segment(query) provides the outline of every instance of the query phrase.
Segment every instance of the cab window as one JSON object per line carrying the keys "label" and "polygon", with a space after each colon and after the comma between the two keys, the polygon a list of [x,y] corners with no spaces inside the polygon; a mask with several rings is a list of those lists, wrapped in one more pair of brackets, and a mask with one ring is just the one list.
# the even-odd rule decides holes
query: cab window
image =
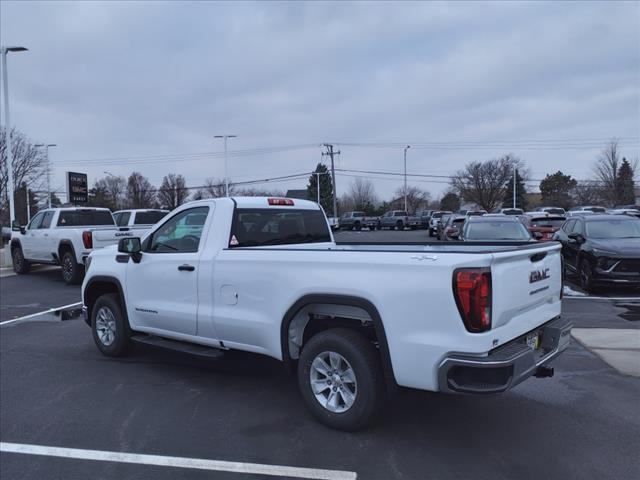
{"label": "cab window", "polygon": [[51,223],[54,213],[53,211],[45,211],[44,214],[42,221],[39,227],[37,228],[42,229],[46,229],[50,228]]}
{"label": "cab window", "polygon": [[127,226],[131,215],[131,212],[120,212],[114,215],[114,219],[116,223],[117,226]]}
{"label": "cab window", "polygon": [[44,216],[44,212],[39,212],[36,216],[32,218],[28,226],[28,229],[31,230],[40,228],[40,226]]}
{"label": "cab window", "polygon": [[169,219],[158,229],[153,233],[150,239],[147,250],[148,252],[165,253],[178,253],[197,252],[198,250],[203,229],[208,213],[210,207],[197,207],[180,212]]}

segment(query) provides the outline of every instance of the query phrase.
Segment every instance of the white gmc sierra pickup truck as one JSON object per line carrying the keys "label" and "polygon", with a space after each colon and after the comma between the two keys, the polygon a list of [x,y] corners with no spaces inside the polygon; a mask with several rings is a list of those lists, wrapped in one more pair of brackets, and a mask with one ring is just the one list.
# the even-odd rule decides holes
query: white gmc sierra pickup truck
{"label": "white gmc sierra pickup truck", "polygon": [[84,315],[99,351],[109,356],[123,356],[136,341],[216,358],[229,348],[269,355],[296,369],[301,394],[312,413],[323,423],[336,429],[355,430],[368,424],[383,402],[387,389],[395,385],[451,393],[486,394],[506,391],[530,376],[551,376],[554,370],[546,365],[569,345],[571,324],[560,317],[562,278],[559,245],[555,243],[533,244],[336,244],[321,207],[311,201],[254,197],[199,200],[182,206],[170,213],[143,238],[125,238],[115,247],[91,253],[82,290]]}
{"label": "white gmc sierra pickup truck", "polygon": [[147,228],[137,232],[130,228],[116,228],[111,212],[105,208],[70,207],[48,209],[38,212],[26,226],[13,228],[10,246],[14,271],[19,274],[28,274],[31,264],[52,264],[61,266],[63,280],[68,284],[77,284],[82,282],[85,260],[93,250],[118,243],[121,238],[144,234]]}

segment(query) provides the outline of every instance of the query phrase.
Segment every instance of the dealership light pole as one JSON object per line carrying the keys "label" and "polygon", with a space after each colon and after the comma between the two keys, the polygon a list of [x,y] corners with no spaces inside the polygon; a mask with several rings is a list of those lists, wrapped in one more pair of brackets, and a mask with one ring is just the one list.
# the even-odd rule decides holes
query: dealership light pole
{"label": "dealership light pole", "polygon": [[34,146],[37,147],[45,147],[45,155],[47,167],[47,182],[48,204],[48,208],[51,208],[51,198],[50,177],[50,173],[49,148],[52,147],[56,147],[58,144],[45,144],[41,143]]}
{"label": "dealership light pole", "polygon": [[7,181],[8,199],[10,214],[10,224],[12,227],[15,220],[14,188],[13,167],[13,157],[11,131],[9,108],[8,83],[7,66],[6,56],[8,52],[19,52],[28,51],[26,47],[14,46],[12,47],[0,47],[0,53],[2,57],[3,85],[5,110],[5,130],[7,150]]}
{"label": "dealership light pole", "polygon": [[407,210],[407,164],[406,160],[407,156],[407,150],[412,147],[408,144],[404,149],[404,209],[405,213]]}
{"label": "dealership light pole", "polygon": [[213,137],[216,138],[224,139],[224,151],[225,173],[225,196],[227,197],[229,196],[228,185],[228,169],[227,146],[227,139],[230,138],[237,138],[237,135],[217,135]]}

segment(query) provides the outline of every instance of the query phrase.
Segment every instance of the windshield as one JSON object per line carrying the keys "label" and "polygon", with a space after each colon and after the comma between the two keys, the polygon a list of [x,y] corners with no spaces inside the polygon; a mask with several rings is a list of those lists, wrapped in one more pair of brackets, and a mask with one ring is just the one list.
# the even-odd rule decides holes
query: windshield
{"label": "windshield", "polygon": [[59,226],[69,227],[84,226],[93,226],[106,225],[115,226],[113,217],[110,211],[106,210],[68,210],[66,211],[61,211],[59,217],[57,224]]}
{"label": "windshield", "polygon": [[585,209],[584,210],[593,212],[598,213],[606,213],[606,209],[603,207],[585,207]]}
{"label": "windshield", "polygon": [[640,221],[628,220],[604,220],[599,221],[586,222],[586,235],[588,238],[599,239],[627,238],[640,238]]}
{"label": "windshield", "polygon": [[236,247],[267,246],[308,243],[330,242],[331,238],[324,214],[319,210],[271,209],[235,209],[229,247]]}
{"label": "windshield", "polygon": [[520,241],[529,240],[531,236],[525,227],[519,222],[493,221],[487,222],[471,222],[466,224],[466,231],[464,237],[468,240],[509,240]]}
{"label": "windshield", "polygon": [[562,217],[553,218],[543,217],[540,218],[535,218],[531,219],[530,224],[531,227],[560,228],[566,219]]}

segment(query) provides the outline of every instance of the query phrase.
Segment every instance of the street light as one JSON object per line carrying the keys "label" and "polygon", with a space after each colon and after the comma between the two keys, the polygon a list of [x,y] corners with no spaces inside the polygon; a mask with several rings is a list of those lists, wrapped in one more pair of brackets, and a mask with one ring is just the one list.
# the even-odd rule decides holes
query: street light
{"label": "street light", "polygon": [[50,176],[50,172],[49,149],[51,147],[56,147],[58,144],[45,144],[41,143],[34,146],[37,147],[45,147],[46,153],[45,152],[47,167],[47,181],[48,203],[48,208],[51,208],[51,199]]}
{"label": "street light", "polygon": [[404,149],[404,211],[407,212],[407,164],[406,160],[407,156],[407,150],[412,147],[408,144]]}
{"label": "street light", "polygon": [[10,215],[10,224],[12,227],[15,220],[14,189],[13,168],[13,157],[9,108],[7,62],[6,57],[8,52],[20,52],[27,51],[28,48],[17,46],[11,47],[0,47],[0,53],[2,57],[3,84],[5,111],[5,124],[7,143],[7,169],[8,175],[7,184]]}
{"label": "street light", "polygon": [[228,185],[228,170],[227,147],[227,139],[230,138],[237,138],[237,136],[235,135],[217,135],[213,137],[216,138],[224,139],[224,151],[225,173],[225,196],[227,197],[229,196]]}

